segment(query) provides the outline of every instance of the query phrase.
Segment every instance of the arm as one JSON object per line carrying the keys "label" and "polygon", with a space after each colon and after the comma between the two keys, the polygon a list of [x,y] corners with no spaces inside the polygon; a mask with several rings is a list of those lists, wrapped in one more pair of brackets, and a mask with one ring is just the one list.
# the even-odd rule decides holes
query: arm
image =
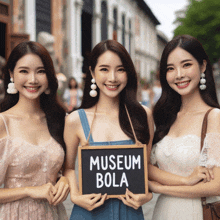
{"label": "arm", "polygon": [[80,195],[78,187],[78,183],[75,171],[75,161],[76,159],[78,146],[80,141],[79,134],[80,126],[81,128],[81,124],[77,110],[66,117],[65,123],[64,134],[64,138],[66,145],[66,154],[65,169],[64,176],[66,176],[67,177],[69,182],[70,190],[71,201],[76,204],[90,211],[102,205],[103,204],[105,200],[107,195],[102,196],[101,194]]}
{"label": "arm", "polygon": [[[208,121],[207,134],[205,141],[204,148],[206,149],[205,152],[205,156],[206,160],[204,165],[208,167],[209,163],[216,167],[213,168],[214,177],[211,181],[207,183],[201,182],[195,185],[191,186],[163,186],[159,184],[154,182],[150,183],[150,188],[155,192],[161,193],[173,196],[182,197],[192,198],[196,197],[219,196],[220,194],[220,161],[219,148],[220,132],[219,134],[220,128],[220,111],[219,109],[215,109],[210,112],[210,113],[208,117]],[[210,136],[208,135],[213,134]],[[212,162],[215,161],[215,163]]]}
{"label": "arm", "polygon": [[[131,207],[135,209],[137,209],[144,204],[148,202],[152,199],[152,193],[142,194],[134,194],[130,191],[127,189],[125,194],[125,198],[124,199],[121,195],[119,198],[124,204]],[[149,142],[147,146],[147,151],[148,165],[149,167],[150,155],[151,149],[153,137],[154,131],[154,127],[152,114],[150,109],[144,106],[143,107],[145,110],[147,115],[148,121],[149,130],[150,136]]]}
{"label": "arm", "polygon": [[162,185],[158,183],[154,182],[149,182],[150,189],[154,192],[168,195],[173,196],[187,198],[205,197],[212,196],[220,196],[220,168],[218,167],[216,167],[212,170],[214,171],[215,179],[208,182],[207,183],[201,182],[195,185],[191,186],[170,186]]}

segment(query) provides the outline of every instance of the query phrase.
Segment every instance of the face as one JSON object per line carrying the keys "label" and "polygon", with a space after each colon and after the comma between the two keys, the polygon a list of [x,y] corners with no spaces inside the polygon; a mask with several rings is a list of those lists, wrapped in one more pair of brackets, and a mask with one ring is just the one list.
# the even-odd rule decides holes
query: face
{"label": "face", "polygon": [[71,79],[70,84],[72,88],[75,88],[76,84],[76,81],[73,79]]}
{"label": "face", "polygon": [[18,60],[14,69],[13,73],[10,74],[14,81],[16,89],[18,90],[19,94],[19,98],[24,97],[30,99],[35,99],[39,98],[42,93],[48,88],[48,83],[47,76],[45,71],[44,66],[39,56],[38,56],[34,54],[27,54]]}
{"label": "face", "polygon": [[95,78],[97,86],[99,87],[100,91],[100,96],[104,95],[105,96],[109,97],[114,98],[118,97],[120,93],[125,87],[127,83],[127,74],[124,68],[121,60],[119,56],[115,53],[111,51],[107,51],[101,55],[98,59],[97,64],[92,74],[93,78]]}
{"label": "face", "polygon": [[206,61],[204,61],[203,66],[199,65],[198,61],[189,53],[185,50],[179,47],[177,47],[172,51],[168,57],[167,64],[167,73],[166,78],[168,83],[171,88],[181,95],[187,95],[192,94],[199,91],[199,88],[200,74],[205,71],[206,65]]}

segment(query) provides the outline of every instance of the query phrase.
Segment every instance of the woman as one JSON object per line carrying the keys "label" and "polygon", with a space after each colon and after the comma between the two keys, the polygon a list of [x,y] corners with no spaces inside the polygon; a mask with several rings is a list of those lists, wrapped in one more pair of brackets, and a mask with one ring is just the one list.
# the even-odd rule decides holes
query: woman
{"label": "woman", "polygon": [[[71,220],[78,219],[92,219],[96,220],[113,219],[125,219],[129,220],[138,219],[144,219],[141,206],[152,198],[152,194],[134,194],[128,190],[125,192],[126,198],[120,197],[117,199],[107,199],[107,195],[96,194],[80,195],[77,184],[77,180],[75,170],[75,164],[77,153],[78,144],[84,145],[88,137],[91,124],[95,114],[96,116],[92,128],[90,139],[90,145],[121,145],[134,144],[134,138],[124,104],[126,104],[138,139],[141,143],[148,144],[148,150],[150,151],[153,132],[153,124],[150,110],[146,107],[142,107],[136,99],[137,87],[137,75],[132,61],[128,53],[124,47],[116,41],[110,40],[106,40],[96,45],[91,54],[90,67],[90,71],[87,75],[81,109],[68,115],[65,122],[64,138],[67,148],[67,154],[65,166],[65,174],[68,178],[70,183],[71,197],[72,202],[75,204],[71,215]],[[92,89],[90,92],[90,85]]]}
{"label": "woman", "polygon": [[[162,87],[162,94],[154,109],[153,113],[156,129],[154,139],[154,146],[152,152],[152,163],[158,165],[160,169],[150,165],[149,177],[156,182],[149,182],[150,189],[154,192],[161,193],[155,207],[153,217],[154,220],[169,220],[173,219],[184,220],[199,220],[203,219],[201,197],[212,197],[206,199],[209,201],[219,200],[216,196],[220,196],[220,153],[219,149],[220,135],[220,112],[216,94],[215,86],[211,64],[202,46],[196,38],[186,35],[178,36],[168,43],[163,52],[160,65],[160,80]],[[212,108],[208,116],[208,121],[207,134],[204,141],[204,146],[202,152],[200,153],[201,132],[203,119],[207,111]],[[170,178],[171,173],[175,178]]]}
{"label": "woman", "polygon": [[5,97],[1,104],[0,125],[0,185],[4,184],[4,188],[0,188],[0,220],[7,220],[11,219],[22,220],[26,219],[37,220],[54,220],[67,219],[65,209],[61,202],[66,199],[69,191],[68,186],[68,182],[65,177],[61,177],[57,184],[58,173],[61,169],[64,161],[64,156],[65,144],[63,138],[65,111],[58,103],[56,94],[58,86],[52,60],[47,50],[38,43],[29,41],[21,43],[13,49],[3,70]]}
{"label": "woman", "polygon": [[65,89],[63,97],[65,101],[65,106],[66,106],[68,111],[70,112],[79,106],[80,101],[81,97],[81,90],[82,89],[78,88],[78,84],[75,79],[76,78],[71,77],[69,80],[68,87],[69,88]]}

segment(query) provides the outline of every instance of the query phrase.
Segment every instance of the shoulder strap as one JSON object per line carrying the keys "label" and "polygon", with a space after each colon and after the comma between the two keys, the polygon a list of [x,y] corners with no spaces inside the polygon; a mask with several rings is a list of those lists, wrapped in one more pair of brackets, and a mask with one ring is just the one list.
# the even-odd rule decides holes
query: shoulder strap
{"label": "shoulder strap", "polygon": [[79,109],[78,112],[82,126],[84,131],[85,137],[87,140],[87,141],[92,142],[93,142],[93,139],[91,135],[90,137],[90,130],[91,130],[89,125],[87,117],[85,112],[84,109]]}
{"label": "shoulder strap", "polygon": [[[207,129],[208,119],[207,121],[208,115],[213,108],[212,108],[208,110],[205,115],[203,120],[201,134],[201,147],[200,151],[202,151],[205,137],[206,135]],[[206,197],[201,197],[202,206],[205,206],[206,204]]]}
{"label": "shoulder strap", "polygon": [[212,108],[208,110],[205,115],[203,120],[201,134],[201,150],[200,148],[201,152],[203,147],[205,137],[206,135],[207,130],[207,126],[208,122],[207,121],[208,115],[213,108]]}
{"label": "shoulder strap", "polygon": [[[137,136],[136,138],[136,134],[134,130],[134,128],[129,114],[126,104],[125,106],[126,112],[129,119],[129,120],[132,130],[135,140],[135,144],[140,145],[142,145],[142,143],[138,141]],[[97,108],[97,104],[95,107],[94,115],[91,126],[89,134],[85,145],[83,146],[88,146],[89,144],[89,140],[91,133],[92,128],[94,120],[95,120]]]}
{"label": "shoulder strap", "polygon": [[9,130],[5,119],[3,115],[1,113],[0,116],[2,119],[4,123],[7,134],[9,137]]}

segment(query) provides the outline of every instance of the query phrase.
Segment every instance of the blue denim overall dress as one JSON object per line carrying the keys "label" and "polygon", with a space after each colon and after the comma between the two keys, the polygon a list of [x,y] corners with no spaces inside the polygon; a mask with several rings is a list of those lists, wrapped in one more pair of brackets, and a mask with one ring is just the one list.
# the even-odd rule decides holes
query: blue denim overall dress
{"label": "blue denim overall dress", "polygon": [[[74,205],[71,215],[70,220],[144,220],[143,212],[142,211],[142,207],[141,207],[137,210],[136,210],[131,207],[124,205],[124,204],[121,200],[113,198],[106,200],[103,205],[91,211],[88,211],[80,206]],[[135,143],[131,140],[116,141],[108,142],[94,142],[92,136],[91,134],[89,140],[89,144],[90,146],[107,145],[130,145]],[[78,110],[78,111],[83,129],[85,134],[86,139],[87,139],[90,131],[90,127],[88,121],[85,111],[82,109]]]}

